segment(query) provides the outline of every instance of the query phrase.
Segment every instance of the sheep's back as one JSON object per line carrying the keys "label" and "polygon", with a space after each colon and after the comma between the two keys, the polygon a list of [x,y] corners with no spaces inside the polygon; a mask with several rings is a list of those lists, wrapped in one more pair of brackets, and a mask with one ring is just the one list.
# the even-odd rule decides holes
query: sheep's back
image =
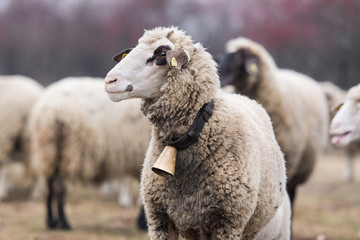
{"label": "sheep's back", "polygon": [[[274,128],[277,139],[286,157],[290,158],[289,163],[294,165],[288,167],[288,177],[291,178],[295,172],[301,158],[308,154],[307,158],[311,160],[309,167],[313,166],[316,155],[322,151],[326,145],[328,137],[328,128],[329,124],[328,107],[325,95],[319,84],[314,80],[302,74],[289,70],[279,70],[276,75],[278,82],[277,86],[282,100],[282,107],[276,110],[282,121],[277,121],[277,118],[272,118],[274,124]],[[306,163],[302,162],[302,165],[307,165]]]}
{"label": "sheep's back", "polygon": [[[41,174],[50,175],[54,174],[55,166],[60,165],[60,173],[68,179],[88,181],[92,180],[115,177],[130,169],[125,166],[133,166],[122,159],[128,157],[135,157],[140,169],[140,162],[143,158],[138,157],[132,150],[133,146],[123,146],[132,137],[137,139],[137,134],[131,132],[134,128],[130,121],[140,123],[134,118],[142,116],[139,108],[140,102],[136,100],[132,105],[125,101],[117,104],[110,101],[105,93],[102,79],[74,78],[69,78],[50,85],[33,112],[32,127],[34,141],[33,148],[34,152],[33,163],[33,169]],[[137,152],[145,152],[146,147],[138,145]],[[146,132],[146,119],[142,126]],[[130,119],[126,119],[127,114],[133,117]],[[146,143],[146,133],[142,140]],[[137,127],[140,132],[139,125]]]}

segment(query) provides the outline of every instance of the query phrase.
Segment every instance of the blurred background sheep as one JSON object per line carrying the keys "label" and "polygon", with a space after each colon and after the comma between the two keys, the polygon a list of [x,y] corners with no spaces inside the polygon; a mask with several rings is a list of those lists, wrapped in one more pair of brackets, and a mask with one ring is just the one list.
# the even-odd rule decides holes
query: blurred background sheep
{"label": "blurred background sheep", "polygon": [[224,57],[221,60],[219,66],[220,77],[222,85],[233,85],[236,93],[245,95],[257,101],[265,108],[271,119],[275,134],[277,140],[285,157],[287,174],[287,190],[293,208],[298,185],[307,181],[311,174],[315,166],[316,161],[322,153],[328,138],[328,126],[329,124],[327,103],[325,95],[320,86],[315,80],[305,75],[291,70],[278,68],[272,57],[263,46],[247,38],[241,37],[229,40],[226,44]]}
{"label": "blurred background sheep", "polygon": [[11,193],[16,194],[26,194],[31,187],[32,183],[31,176],[26,173],[26,165],[28,161],[28,156],[30,152],[30,142],[27,124],[29,114],[34,104],[43,91],[43,87],[36,81],[28,77],[18,75],[14,76],[0,76],[0,163],[0,201],[12,196]]}
{"label": "blurred background sheep", "polygon": [[[150,138],[150,125],[140,110],[140,100],[133,100],[116,105],[108,100],[104,90],[103,80],[98,78],[82,77],[61,79],[46,88],[30,115],[29,124],[31,140],[31,168],[38,180],[37,186],[42,186],[46,190],[47,226],[51,228],[70,229],[64,208],[68,183],[99,183],[106,181],[121,180],[124,185],[121,189],[128,190],[120,192],[126,199],[123,206],[131,205],[131,190],[128,178],[140,179],[141,167]],[[57,211],[53,211],[53,204],[57,205]]]}
{"label": "blurred background sheep", "polygon": [[[346,162],[346,167],[345,171],[344,176],[346,182],[350,182],[354,181],[354,163],[356,155],[360,150],[360,141],[355,141],[347,146],[341,147],[335,145],[331,143],[330,138],[332,136],[329,136],[328,144],[326,149],[327,153],[339,155],[340,154],[345,154]],[[347,91],[341,88],[335,84],[329,81],[321,82],[320,83],[325,93],[328,103],[329,108],[329,112],[330,122],[334,117],[339,110],[344,102],[346,97]]]}
{"label": "blurred background sheep", "polygon": [[348,164],[346,175],[346,181],[353,181],[354,179],[353,164],[354,166],[354,156],[360,152],[360,83],[350,89],[345,96],[340,104],[336,107],[334,115],[332,119],[330,129],[331,139],[331,143],[342,148],[345,148]]}
{"label": "blurred background sheep", "polygon": [[[15,0],[0,0],[0,75],[21,74],[35,79],[45,86],[68,76],[90,76],[103,78],[115,64],[110,58],[120,49],[135,46],[144,29],[149,29],[158,26],[178,26],[194,38],[194,42],[201,42],[217,60],[222,54],[225,42],[235,37],[244,36],[262,44],[273,57],[279,68],[295,69],[319,81],[328,81],[345,90],[349,89],[359,83],[360,70],[358,66],[360,61],[360,1],[356,0],[294,0],[229,0],[225,3],[217,0],[84,0]],[[45,209],[41,203],[19,199],[9,202],[0,202],[0,239],[70,239],[146,239],[146,235],[140,233],[132,228],[138,213],[138,207],[127,209],[119,208],[114,198],[109,201],[99,196],[97,187],[74,187],[69,197],[68,212],[76,230],[67,236],[56,232],[44,232],[44,222],[35,219],[44,219]],[[359,193],[360,162],[355,155],[353,181],[344,183],[344,173],[347,167],[343,151],[329,152],[322,156],[308,182],[300,187],[293,222],[294,240],[315,239],[317,235],[334,240],[341,239],[350,240],[359,239]],[[7,182],[15,186],[29,183],[22,178],[27,169],[17,161],[15,165],[6,165],[10,170],[6,170]],[[0,118],[7,115],[1,109]],[[119,191],[115,179],[114,189]],[[93,218],[93,212],[97,213],[97,218]],[[13,121],[7,116],[7,122]],[[94,190],[92,195],[87,192]]]}

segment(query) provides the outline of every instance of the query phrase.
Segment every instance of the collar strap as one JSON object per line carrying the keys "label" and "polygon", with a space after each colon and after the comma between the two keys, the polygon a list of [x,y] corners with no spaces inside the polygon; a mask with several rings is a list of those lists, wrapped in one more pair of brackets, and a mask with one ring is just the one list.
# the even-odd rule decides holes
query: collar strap
{"label": "collar strap", "polygon": [[212,99],[209,103],[204,104],[198,112],[195,119],[193,123],[187,132],[182,136],[174,140],[170,139],[165,139],[164,142],[166,145],[174,147],[179,151],[179,150],[183,150],[190,146],[192,144],[198,141],[198,138],[205,124],[210,118],[212,116],[214,104]]}

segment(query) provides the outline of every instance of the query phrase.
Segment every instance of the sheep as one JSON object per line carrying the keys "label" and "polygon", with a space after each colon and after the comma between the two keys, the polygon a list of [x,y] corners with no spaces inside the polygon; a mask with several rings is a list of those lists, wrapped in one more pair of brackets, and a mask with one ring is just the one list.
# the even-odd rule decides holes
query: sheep
{"label": "sheep", "polygon": [[[31,168],[38,178],[39,182],[45,184],[48,192],[46,201],[47,211],[47,227],[51,229],[57,228],[67,230],[71,228],[64,211],[66,192],[66,184],[71,183],[99,183],[129,176],[139,179],[141,167],[150,138],[150,125],[139,109],[140,101],[135,100],[119,105],[115,104],[108,99],[103,88],[103,79],[86,77],[68,77],[48,86],[43,94],[34,107],[30,117],[31,144],[32,149]],[[52,209],[52,203],[57,201],[57,219]]]}
{"label": "sheep", "polygon": [[285,69],[279,69],[276,65],[273,59],[263,46],[246,38],[241,37],[229,40],[226,44],[226,54],[220,62],[219,70],[222,85],[230,84],[235,86],[236,93],[243,94],[259,102],[266,110],[272,121],[276,138],[285,156],[287,173],[287,188],[292,206],[294,205],[297,186],[308,179],[314,167],[317,158],[322,152],[327,143],[329,122],[325,95],[318,83],[309,77],[294,71]]}
{"label": "sheep", "polygon": [[[113,58],[120,62],[106,74],[105,81],[105,89],[110,99],[116,102],[132,98],[142,98],[141,110],[150,121],[152,126],[152,136],[145,158],[141,176],[140,191],[148,223],[150,239],[177,239],[181,237],[187,239],[254,239],[264,226],[272,219],[284,198],[286,179],[284,158],[275,138],[269,117],[261,106],[249,98],[221,91],[216,64],[210,54],[198,43],[194,44],[190,36],[178,27],[157,27],[145,32],[134,49],[119,53]],[[174,175],[159,175],[151,170],[160,155],[164,156],[167,151],[178,154],[167,160],[176,160]]]}
{"label": "sheep", "polygon": [[[332,120],[344,101],[347,91],[342,89],[334,84],[330,82],[321,82],[322,89],[324,90],[328,102],[329,108],[329,112],[330,120]],[[333,145],[330,140],[328,143],[327,150],[335,150],[334,147],[338,150],[342,150],[345,154],[346,161],[345,178],[345,182],[352,182],[354,179],[354,159],[357,152],[359,151],[360,141],[352,143],[345,147],[338,147],[335,145]]]}
{"label": "sheep", "polygon": [[347,176],[347,180],[352,181],[354,177],[352,169],[354,156],[359,151],[360,147],[360,103],[360,83],[350,89],[346,95],[344,103],[339,106],[339,109],[334,117],[331,122],[330,129],[331,141],[335,146],[343,147],[347,149],[348,168]]}
{"label": "sheep", "polygon": [[27,124],[28,116],[33,105],[44,89],[39,83],[29,77],[18,75],[4,75],[0,77],[0,107],[1,111],[0,118],[0,201],[6,199],[11,194],[11,186],[15,184],[14,188],[16,189],[18,183],[17,179],[28,177],[27,181],[22,181],[25,183],[20,187],[27,189],[31,184],[31,179],[24,170],[25,165],[28,161],[27,157],[29,152],[29,136],[27,130]]}

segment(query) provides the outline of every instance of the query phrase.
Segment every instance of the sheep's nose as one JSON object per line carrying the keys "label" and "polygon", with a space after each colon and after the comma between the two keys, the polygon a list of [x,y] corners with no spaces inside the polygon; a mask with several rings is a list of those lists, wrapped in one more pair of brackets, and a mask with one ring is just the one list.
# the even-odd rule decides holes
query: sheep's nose
{"label": "sheep's nose", "polygon": [[109,85],[117,82],[117,78],[110,77],[106,77],[105,80],[105,85],[108,86]]}

